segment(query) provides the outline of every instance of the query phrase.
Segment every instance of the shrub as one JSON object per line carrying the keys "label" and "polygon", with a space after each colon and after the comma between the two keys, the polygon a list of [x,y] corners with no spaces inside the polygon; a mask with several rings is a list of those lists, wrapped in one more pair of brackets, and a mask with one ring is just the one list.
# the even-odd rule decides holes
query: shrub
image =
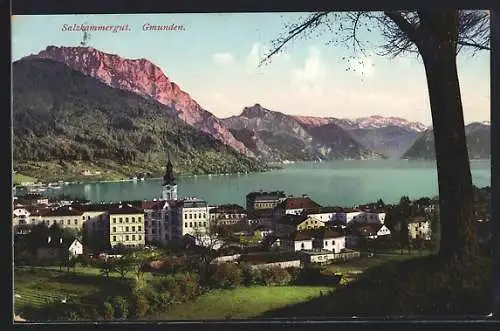
{"label": "shrub", "polygon": [[283,285],[291,283],[291,277],[287,270],[283,269],[279,267],[269,267],[261,270],[261,275],[260,279],[262,284],[267,286],[272,285]]}
{"label": "shrub", "polygon": [[296,267],[290,267],[285,270],[288,272],[290,276],[290,282],[291,284],[295,284],[297,281],[300,275],[301,271],[301,269]]}
{"label": "shrub", "polygon": [[110,302],[104,302],[103,307],[103,318],[106,320],[111,320],[114,318],[115,310],[113,306]]}
{"label": "shrub", "polygon": [[259,269],[253,270],[249,264],[242,264],[241,266],[240,264],[241,274],[241,283],[246,286],[249,286],[258,284],[259,282],[260,273],[256,272]]}
{"label": "shrub", "polygon": [[146,316],[150,309],[150,305],[146,296],[142,293],[139,292],[134,294],[132,298],[132,313],[135,318],[141,318],[145,316]]}
{"label": "shrub", "polygon": [[235,263],[224,263],[217,266],[214,271],[212,278],[214,285],[221,288],[231,288],[240,285],[242,276],[241,275],[241,271]]}
{"label": "shrub", "polygon": [[115,312],[115,317],[118,318],[126,319],[128,317],[129,311],[129,304],[127,300],[123,297],[121,296],[117,296],[112,299],[112,304],[114,308]]}

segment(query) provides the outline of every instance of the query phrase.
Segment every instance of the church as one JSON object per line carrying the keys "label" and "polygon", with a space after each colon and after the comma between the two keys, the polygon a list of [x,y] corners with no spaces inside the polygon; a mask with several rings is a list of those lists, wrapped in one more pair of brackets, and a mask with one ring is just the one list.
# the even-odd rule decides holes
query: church
{"label": "church", "polygon": [[163,177],[161,196],[161,201],[154,201],[149,208],[145,208],[145,217],[146,241],[150,244],[158,244],[164,246],[170,243],[180,243],[186,235],[193,235],[207,230],[209,226],[209,211],[208,204],[204,200],[196,198],[178,198],[178,186],[174,175],[173,166],[169,156],[166,165],[166,171]]}

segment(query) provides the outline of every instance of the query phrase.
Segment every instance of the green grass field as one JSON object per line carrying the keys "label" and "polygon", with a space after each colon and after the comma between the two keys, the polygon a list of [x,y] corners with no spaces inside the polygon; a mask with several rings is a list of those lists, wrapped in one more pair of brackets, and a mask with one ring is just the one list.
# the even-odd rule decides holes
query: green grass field
{"label": "green grass field", "polygon": [[40,267],[36,268],[21,268],[17,267],[14,271],[14,308],[16,313],[24,317],[29,319],[29,316],[24,316],[23,312],[27,308],[33,308],[38,309],[65,298],[75,302],[89,303],[89,299],[93,296],[118,295],[126,295],[126,287],[118,280],[116,276],[107,280],[97,274],[96,270],[90,268],[85,272],[71,272],[61,271],[52,267],[44,268]]}
{"label": "green grass field", "polygon": [[269,310],[281,308],[289,305],[307,301],[320,296],[322,291],[325,294],[334,289],[330,287],[312,286],[256,286],[254,287],[241,287],[229,290],[213,290],[202,295],[193,301],[173,306],[172,308],[163,313],[152,314],[149,319],[172,320],[192,320],[215,319],[242,319],[255,317]]}

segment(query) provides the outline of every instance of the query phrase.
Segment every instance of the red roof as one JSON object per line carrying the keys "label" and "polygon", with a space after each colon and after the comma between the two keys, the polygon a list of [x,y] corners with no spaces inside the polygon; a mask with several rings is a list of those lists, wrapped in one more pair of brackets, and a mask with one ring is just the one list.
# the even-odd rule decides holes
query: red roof
{"label": "red roof", "polygon": [[287,209],[303,209],[320,208],[320,206],[308,197],[292,197],[284,200],[283,204],[286,210]]}

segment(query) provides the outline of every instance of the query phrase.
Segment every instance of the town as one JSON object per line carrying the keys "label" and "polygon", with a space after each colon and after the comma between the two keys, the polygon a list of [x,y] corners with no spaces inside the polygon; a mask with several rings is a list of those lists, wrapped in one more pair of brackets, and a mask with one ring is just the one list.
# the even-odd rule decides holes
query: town
{"label": "town", "polygon": [[[119,269],[120,261],[132,256],[142,256],[138,263],[136,278],[143,272],[173,268],[172,257],[181,257],[196,265],[201,281],[211,282],[208,275],[214,266],[245,265],[253,272],[257,270],[287,270],[291,275],[302,269],[302,282],[319,282],[324,285],[340,284],[347,281],[352,275],[333,274],[329,279],[309,271],[321,271],[324,265],[374,258],[379,252],[401,254],[405,251],[429,252],[435,250],[439,238],[438,199],[424,198],[413,201],[406,197],[401,198],[399,205],[387,205],[382,201],[352,207],[320,206],[307,195],[291,196],[281,191],[267,192],[263,191],[251,192],[247,195],[245,207],[233,204],[210,206],[205,200],[195,197],[179,198],[172,163],[168,160],[159,199],[98,204],[79,201],[51,199],[35,194],[14,197],[13,210],[14,256],[16,267],[29,266],[58,266],[69,270],[77,265],[95,265],[106,275]],[[491,239],[489,206],[483,206],[476,214],[480,243],[489,243]],[[476,191],[482,195],[481,201],[489,201],[489,188]],[[238,282],[225,274],[223,284]],[[129,258],[129,271],[133,269]]]}

